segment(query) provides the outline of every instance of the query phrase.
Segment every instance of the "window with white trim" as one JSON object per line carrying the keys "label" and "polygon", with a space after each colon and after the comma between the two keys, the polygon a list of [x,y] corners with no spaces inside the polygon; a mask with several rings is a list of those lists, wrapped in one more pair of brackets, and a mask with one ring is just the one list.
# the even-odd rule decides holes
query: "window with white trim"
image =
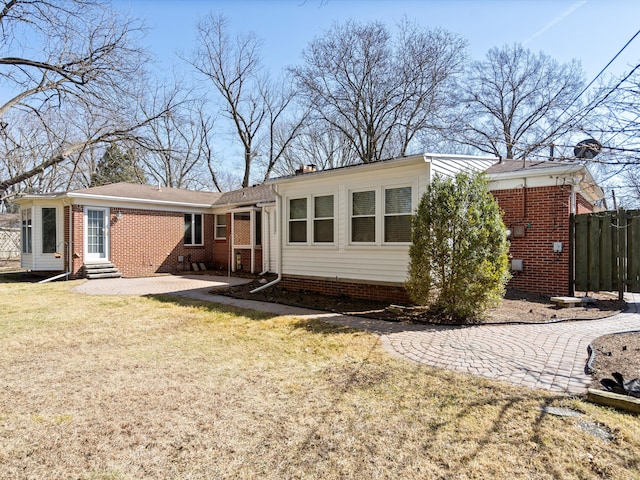
{"label": "window with white trim", "polygon": [[221,240],[225,240],[227,236],[227,214],[215,214],[215,239]]}
{"label": "window with white trim", "polygon": [[289,199],[289,243],[307,243],[307,198]]}
{"label": "window with white trim", "polygon": [[412,193],[410,185],[405,187],[391,188],[385,189],[384,236],[384,242],[390,242],[407,243],[411,242],[412,197]]}
{"label": "window with white trim", "polygon": [[313,237],[313,243],[334,243],[334,195],[326,195],[324,196],[313,197],[314,203]]}
{"label": "window with white trim", "polygon": [[52,208],[42,207],[42,253],[55,253],[57,244],[56,213],[56,208]]}
{"label": "window with white trim", "polygon": [[376,190],[366,191],[352,192],[351,201],[351,241],[362,243],[375,243],[376,239]]}
{"label": "window with white trim", "polygon": [[184,214],[184,245],[203,245],[203,214]]}
{"label": "window with white trim", "polygon": [[22,229],[22,253],[32,253],[32,213],[31,209],[27,209],[21,211]]}

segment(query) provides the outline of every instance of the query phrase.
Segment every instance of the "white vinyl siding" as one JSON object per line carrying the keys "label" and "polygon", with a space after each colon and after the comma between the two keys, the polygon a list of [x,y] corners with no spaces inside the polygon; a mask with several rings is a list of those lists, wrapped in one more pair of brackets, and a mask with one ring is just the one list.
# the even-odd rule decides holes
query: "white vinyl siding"
{"label": "white vinyl siding", "polygon": [[[64,251],[63,230],[63,209],[61,205],[50,204],[45,206],[37,205],[21,210],[21,226],[22,242],[21,267],[33,271],[62,271],[64,267],[63,255]],[[30,250],[25,253],[25,249]]]}
{"label": "white vinyl siding", "polygon": [[[294,177],[276,183],[276,190],[283,197],[282,208],[283,219],[289,221],[288,200],[306,197],[334,194],[334,243],[301,244],[284,242],[282,249],[282,274],[289,275],[401,285],[406,281],[410,242],[400,241],[407,238],[407,220],[412,215],[434,174],[430,157],[418,156],[346,168],[324,173]],[[353,193],[375,191],[375,242],[358,242],[352,240],[353,218],[372,217],[360,209],[353,217]],[[437,157],[439,172],[452,174],[466,168],[476,169],[483,164],[487,167],[496,161],[462,157],[451,159]],[[409,190],[410,186],[410,212],[407,211]],[[283,229],[289,229],[285,221]],[[389,204],[387,205],[387,191],[389,196]]]}

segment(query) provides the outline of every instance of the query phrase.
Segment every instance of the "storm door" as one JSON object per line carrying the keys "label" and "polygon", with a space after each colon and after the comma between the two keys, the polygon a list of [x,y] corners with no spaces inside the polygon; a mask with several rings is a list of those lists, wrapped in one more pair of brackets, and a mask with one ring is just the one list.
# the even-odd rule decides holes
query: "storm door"
{"label": "storm door", "polygon": [[90,262],[108,261],[108,209],[87,207],[85,210],[85,261]]}

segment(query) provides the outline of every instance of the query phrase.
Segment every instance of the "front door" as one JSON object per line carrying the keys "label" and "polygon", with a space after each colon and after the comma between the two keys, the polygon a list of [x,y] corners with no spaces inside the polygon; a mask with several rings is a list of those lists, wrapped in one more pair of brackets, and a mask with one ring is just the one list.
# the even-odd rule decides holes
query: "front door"
{"label": "front door", "polygon": [[104,208],[85,207],[85,262],[92,262],[108,261],[108,230],[109,226],[108,215],[108,209]]}

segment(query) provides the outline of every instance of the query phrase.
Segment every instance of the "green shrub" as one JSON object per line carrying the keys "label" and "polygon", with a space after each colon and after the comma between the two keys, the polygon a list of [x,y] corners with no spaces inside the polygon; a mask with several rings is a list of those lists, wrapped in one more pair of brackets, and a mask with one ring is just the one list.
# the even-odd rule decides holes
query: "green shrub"
{"label": "green shrub", "polygon": [[488,191],[486,178],[481,174],[471,174],[460,173],[453,179],[436,177],[422,197],[412,223],[412,245],[410,249],[410,262],[406,288],[411,298],[415,303],[428,306],[446,322],[467,322],[472,319],[481,317],[486,310],[497,305],[504,295],[505,285],[510,277],[508,269],[508,247],[506,231],[498,204]]}

